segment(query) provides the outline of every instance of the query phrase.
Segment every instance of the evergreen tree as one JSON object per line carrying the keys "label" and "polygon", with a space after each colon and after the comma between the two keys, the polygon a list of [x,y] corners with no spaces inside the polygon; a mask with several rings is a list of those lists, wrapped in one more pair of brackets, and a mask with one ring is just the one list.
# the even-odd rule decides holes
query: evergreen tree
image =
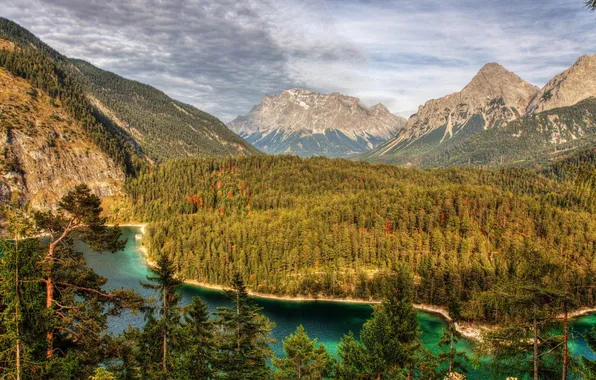
{"label": "evergreen tree", "polygon": [[120,290],[109,292],[102,291],[101,286],[105,284],[105,279],[97,275],[85,265],[85,260],[81,253],[74,250],[73,239],[75,231],[78,238],[97,251],[108,251],[115,252],[123,249],[126,242],[120,239],[121,231],[116,227],[111,229],[105,226],[105,218],[101,217],[100,199],[91,193],[87,185],[78,185],[64,196],[58,205],[58,211],[36,212],[34,216],[38,234],[49,236],[45,255],[41,261],[43,279],[46,289],[46,308],[50,326],[46,334],[47,344],[47,357],[52,358],[57,348],[56,333],[65,341],[74,340],[97,347],[92,341],[100,340],[100,330],[104,328],[106,314],[102,309],[104,304],[113,307],[108,313],[117,313],[123,308],[130,307],[137,308],[143,301],[131,291]]}
{"label": "evergreen tree", "polygon": [[338,345],[338,355],[341,359],[337,368],[337,378],[343,380],[349,380],[358,378],[367,379],[371,378],[367,362],[368,358],[364,348],[361,343],[356,340],[352,332],[350,332],[342,337]]}
{"label": "evergreen tree", "polygon": [[317,339],[311,340],[301,324],[293,334],[284,339],[283,344],[285,354],[285,358],[273,358],[273,365],[276,369],[274,376],[276,379],[285,380],[302,379],[309,380],[318,380],[331,377],[333,373],[333,361],[325,348],[323,344],[317,344]]}
{"label": "evergreen tree", "polygon": [[388,280],[385,287],[385,295],[381,307],[375,310],[371,319],[364,324],[361,334],[361,338],[369,357],[369,363],[377,378],[381,378],[381,375],[389,375],[404,372],[410,376],[418,359],[422,348],[419,338],[420,333],[418,328],[417,313],[413,306],[413,275],[403,266],[399,266],[396,275]]}
{"label": "evergreen tree", "polygon": [[0,241],[0,251],[2,255],[0,259],[0,378],[31,379],[43,371],[39,359],[44,357],[46,344],[45,337],[46,325],[43,318],[46,314],[42,284],[38,281],[40,273],[38,263],[43,258],[43,248],[37,239],[22,240],[18,239],[11,241]]}
{"label": "evergreen tree", "polygon": [[218,376],[225,379],[238,379],[255,380],[267,378],[272,374],[266,362],[272,357],[272,351],[268,344],[273,342],[269,335],[274,325],[266,317],[261,314],[261,310],[248,294],[244,283],[239,274],[235,274],[232,283],[232,290],[227,292],[233,304],[231,308],[221,307],[216,314],[217,318],[215,323],[220,332],[218,339]]}
{"label": "evergreen tree", "polygon": [[343,360],[339,370],[340,377],[345,378],[352,376],[374,379],[402,377],[412,378],[418,375],[427,376],[431,367],[434,373],[435,365],[429,363],[434,359],[423,347],[419,338],[420,333],[416,316],[416,311],[413,306],[413,277],[410,271],[404,266],[399,266],[395,275],[387,280],[384,287],[385,296],[381,305],[375,309],[372,316],[364,325],[361,332],[362,343],[358,343],[351,335],[344,337],[340,343],[340,356]]}
{"label": "evergreen tree", "polygon": [[216,351],[213,322],[210,317],[206,304],[197,296],[193,298],[192,303],[185,308],[183,328],[181,333],[184,342],[182,345],[180,354],[182,357],[179,373],[181,378],[196,379],[211,379],[217,371],[216,364]]}
{"label": "evergreen tree", "polygon": [[441,366],[439,373],[445,376],[449,376],[451,374],[456,372],[464,375],[467,371],[465,364],[466,359],[466,354],[457,350],[455,346],[459,340],[457,336],[457,333],[454,322],[450,322],[448,329],[444,329],[438,345],[441,351],[438,355],[438,360]]}
{"label": "evergreen tree", "polygon": [[[182,281],[175,277],[175,270],[171,260],[167,256],[162,254],[158,258],[156,266],[150,269],[155,274],[146,277],[152,283],[142,283],[143,287],[157,291],[159,301],[156,306],[150,308],[146,316],[147,320],[144,329],[139,338],[140,349],[138,353],[144,357],[140,359],[143,377],[166,379],[175,378],[174,375],[179,367],[180,350],[184,347],[184,338],[181,324],[182,312],[179,302],[181,297],[178,291],[182,285]],[[157,309],[158,317],[154,316]]]}

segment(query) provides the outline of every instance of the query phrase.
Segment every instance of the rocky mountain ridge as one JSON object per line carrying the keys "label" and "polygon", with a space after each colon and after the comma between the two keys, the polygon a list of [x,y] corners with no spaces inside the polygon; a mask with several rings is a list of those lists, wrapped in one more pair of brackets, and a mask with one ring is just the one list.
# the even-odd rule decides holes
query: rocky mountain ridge
{"label": "rocky mountain ridge", "polygon": [[591,56],[585,55],[581,57],[569,68],[551,79],[533,98],[526,108],[526,114],[533,114],[556,108],[572,106],[587,98],[596,96],[596,54]]}
{"label": "rocky mountain ridge", "polygon": [[228,124],[228,127],[258,148],[268,153],[278,154],[285,153],[303,156],[324,155],[332,157],[343,157],[371,149],[395,135],[406,123],[405,118],[394,115],[381,103],[370,107],[366,105],[357,98],[336,93],[322,94],[303,89],[283,90],[280,95],[268,95],[245,116],[240,116]]}
{"label": "rocky mountain ridge", "polygon": [[440,98],[427,101],[424,106],[420,106],[417,112],[409,118],[406,128],[399,132],[396,137],[366,155],[368,159],[399,156],[403,155],[415,159],[417,155],[423,154],[431,150],[435,147],[450,140],[459,141],[481,131],[502,125],[523,115],[528,102],[540,90],[497,63],[489,63],[484,66],[461,91]]}

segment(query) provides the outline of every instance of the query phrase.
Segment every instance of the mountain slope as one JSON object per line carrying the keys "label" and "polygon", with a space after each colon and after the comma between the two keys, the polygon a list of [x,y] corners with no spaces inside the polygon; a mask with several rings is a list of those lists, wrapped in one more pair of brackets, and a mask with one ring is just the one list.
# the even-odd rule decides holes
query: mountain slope
{"label": "mountain slope", "polygon": [[423,157],[420,162],[420,167],[440,167],[470,165],[477,166],[500,166],[509,164],[528,165],[533,165],[537,163],[545,163],[555,159],[563,157],[581,148],[596,145],[596,98],[589,98],[573,106],[558,108],[527,116],[511,122],[504,127],[492,129],[476,135],[458,144],[432,152]]}
{"label": "mountain slope", "polygon": [[135,154],[152,162],[174,157],[213,155],[220,156],[255,154],[259,152],[233,133],[218,119],[191,106],[175,101],[160,91],[150,86],[126,79],[98,68],[86,62],[67,58],[44,43],[25,29],[9,20],[0,17],[0,38],[10,41],[25,49],[33,49],[53,62],[60,70],[65,77],[87,97],[87,101],[92,107],[93,117],[101,122],[105,129],[125,140]]}
{"label": "mountain slope", "polygon": [[269,95],[245,116],[240,116],[228,124],[230,128],[258,148],[268,153],[277,154],[289,153],[305,157],[319,155],[334,157],[345,157],[352,154],[364,152],[377,146],[391,137],[405,125],[405,118],[391,114],[381,103],[369,108],[357,98],[342,95],[338,93],[320,94],[302,89],[290,89],[282,92],[279,96]]}
{"label": "mountain slope", "polygon": [[541,112],[547,110],[574,105],[581,101],[590,97],[596,97],[596,54],[591,56],[585,55],[581,57],[568,69],[554,77],[537,93],[528,106],[526,112],[530,114]]}
{"label": "mountain slope", "polygon": [[206,155],[224,156],[233,155],[249,155],[259,152],[228,129],[220,120],[194,107],[169,98],[165,93],[150,86],[124,78],[110,72],[102,70],[83,60],[70,60],[73,66],[82,77],[89,100],[105,116],[129,134],[143,149],[148,156],[154,159]]}
{"label": "mountain slope", "polygon": [[5,202],[21,203],[29,201],[31,206],[38,209],[52,208],[67,190],[80,183],[87,183],[93,192],[101,196],[108,196],[120,194],[125,175],[123,169],[111,158],[90,140],[80,122],[72,118],[61,102],[48,96],[47,92],[34,88],[24,79],[16,77],[0,66],[0,201]]}
{"label": "mountain slope", "polygon": [[538,88],[524,81],[516,75],[495,63],[489,63],[482,68],[462,91],[437,99],[430,100],[423,106],[419,107],[418,112],[410,117],[406,127],[396,137],[364,156],[365,159],[379,161],[390,161],[404,164],[409,163],[417,164],[421,156],[441,145],[454,144],[484,130],[496,127],[522,116],[530,99],[538,92]]}

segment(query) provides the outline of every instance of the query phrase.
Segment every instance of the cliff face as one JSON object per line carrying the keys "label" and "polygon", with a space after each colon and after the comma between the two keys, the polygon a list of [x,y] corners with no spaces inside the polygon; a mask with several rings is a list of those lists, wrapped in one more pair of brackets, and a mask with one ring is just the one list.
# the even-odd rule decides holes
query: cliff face
{"label": "cliff face", "polygon": [[555,108],[571,106],[581,101],[590,97],[596,97],[596,55],[589,56],[585,55],[576,60],[578,61],[568,69],[557,75],[550,80],[531,101],[526,110],[527,114],[532,114],[548,110]]}
{"label": "cliff face", "polygon": [[268,153],[278,154],[285,153],[305,156],[322,155],[332,157],[342,157],[372,149],[393,136],[405,126],[405,119],[392,114],[382,103],[369,107],[356,98],[335,93],[329,94],[320,94],[304,89],[292,89],[284,91],[279,95],[268,95],[245,116],[240,116],[228,124],[230,128],[258,148]]}
{"label": "cliff face", "polygon": [[58,101],[52,99],[41,91],[34,88],[25,80],[15,77],[0,67],[0,201],[30,202],[30,206],[37,209],[48,209],[56,206],[57,202],[66,192],[79,183],[86,183],[94,193],[102,197],[120,194],[124,176],[123,170],[86,138],[81,126],[67,114]]}

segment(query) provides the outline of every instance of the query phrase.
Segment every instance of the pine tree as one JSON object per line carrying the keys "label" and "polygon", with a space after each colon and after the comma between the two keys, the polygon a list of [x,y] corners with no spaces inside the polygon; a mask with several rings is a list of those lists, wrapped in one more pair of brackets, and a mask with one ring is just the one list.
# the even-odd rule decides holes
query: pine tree
{"label": "pine tree", "polygon": [[[125,290],[103,291],[106,280],[87,267],[83,254],[74,249],[74,232],[92,247],[97,249],[106,248],[121,249],[120,230],[109,230],[100,216],[99,199],[90,193],[86,186],[79,186],[62,198],[57,212],[35,213],[35,235],[45,234],[50,237],[38,237],[26,240],[16,239],[7,251],[6,264],[2,266],[2,279],[12,279],[2,283],[2,300],[14,316],[14,323],[6,331],[14,331],[16,353],[21,357],[14,361],[17,377],[31,374],[35,377],[68,378],[88,376],[99,363],[110,360],[115,354],[114,342],[106,333],[108,315],[118,315],[124,308],[137,309],[142,305],[142,299],[131,291]],[[29,366],[30,373],[19,372],[19,366]],[[40,288],[45,285],[45,298]]]}
{"label": "pine tree", "polygon": [[[166,255],[162,254],[157,258],[156,267],[150,268],[154,274],[146,277],[152,283],[142,283],[143,287],[157,291],[159,301],[156,306],[150,308],[146,316],[147,321],[143,331],[140,335],[139,341],[140,349],[138,353],[144,357],[138,360],[142,363],[142,371],[147,377],[152,378],[171,379],[178,368],[179,351],[184,343],[183,333],[181,325],[182,309],[179,305],[181,297],[179,290],[183,283],[180,279],[176,278],[173,263]],[[158,317],[154,316],[157,309]]]}
{"label": "pine tree", "polygon": [[277,379],[282,380],[302,379],[307,380],[318,380],[331,377],[333,373],[333,362],[323,344],[317,344],[317,339],[311,340],[301,324],[293,334],[284,339],[283,344],[285,354],[285,358],[273,358],[273,366],[277,369],[273,376]]}
{"label": "pine tree", "polygon": [[192,303],[185,308],[183,327],[181,333],[184,342],[180,354],[182,358],[179,372],[182,378],[197,379],[211,379],[217,371],[216,364],[216,349],[214,337],[214,327],[206,305],[198,296],[193,298]]}
{"label": "pine tree", "polygon": [[239,379],[256,380],[266,378],[272,373],[266,363],[272,357],[272,351],[268,344],[273,342],[269,335],[274,325],[266,317],[261,314],[261,308],[255,305],[253,300],[248,294],[244,283],[239,274],[235,273],[232,283],[232,290],[227,293],[233,304],[232,308],[222,307],[216,312],[216,325],[220,332],[218,350],[218,362],[219,376],[225,379]]}
{"label": "pine tree", "polygon": [[[71,311],[70,306],[60,302],[55,296],[56,292],[69,295],[69,301],[76,302],[75,295],[86,294],[98,301],[121,302],[122,307],[128,300],[130,306],[139,301],[129,292],[105,293],[96,288],[106,282],[84,266],[84,258],[72,250],[73,235],[76,231],[78,237],[96,251],[108,251],[115,252],[124,248],[126,242],[119,240],[121,233],[118,227],[110,229],[105,226],[105,218],[101,217],[100,199],[91,193],[87,185],[79,185],[66,194],[59,203],[57,212],[36,212],[34,216],[38,234],[48,234],[49,240],[46,254],[42,262],[46,292],[46,306],[52,319],[60,318],[70,324],[85,328],[74,316],[68,316],[65,311]],[[56,328],[70,335],[79,337],[88,336],[65,327],[56,326],[47,332],[47,357],[51,358],[54,354],[54,338]],[[80,272],[78,277],[75,272]]]}
{"label": "pine tree", "polygon": [[457,332],[455,328],[455,325],[452,321],[449,325],[448,329],[444,329],[438,345],[441,351],[438,355],[438,361],[441,366],[441,370],[440,373],[445,376],[449,376],[451,374],[456,372],[464,375],[467,371],[465,364],[466,354],[457,350],[455,346],[459,340],[457,336]]}
{"label": "pine tree", "polygon": [[348,378],[352,376],[374,379],[389,378],[404,376],[410,379],[421,373],[423,377],[428,374],[430,366],[434,372],[435,363],[429,364],[434,358],[424,349],[420,341],[420,335],[416,311],[413,306],[413,277],[410,271],[403,266],[399,266],[395,275],[386,281],[384,287],[385,296],[381,305],[375,309],[372,316],[364,325],[361,332],[361,343],[357,342],[352,335],[345,336],[340,343],[340,356],[342,360],[338,372],[341,378]]}
{"label": "pine tree", "polygon": [[0,261],[0,377],[21,379],[32,378],[31,374],[41,372],[41,367],[37,360],[44,357],[46,323],[42,320],[46,311],[42,296],[43,292],[42,284],[38,280],[40,274],[38,264],[43,256],[43,249],[37,239],[21,240],[17,239],[12,241],[0,241],[0,250],[2,255]]}
{"label": "pine tree", "polygon": [[341,359],[337,368],[337,378],[343,380],[349,380],[357,378],[371,378],[367,362],[368,358],[364,348],[361,343],[356,340],[352,332],[350,332],[342,337],[338,345],[338,355]]}
{"label": "pine tree", "polygon": [[[585,379],[596,379],[596,361],[592,361],[588,359],[582,355],[580,359],[581,368],[580,370]],[[587,345],[591,350],[593,355],[596,355],[596,328],[592,328],[591,330],[586,332],[584,336]]]}
{"label": "pine tree", "polygon": [[399,266],[395,276],[387,281],[385,287],[385,295],[382,305],[374,311],[372,318],[364,324],[361,334],[361,338],[370,359],[371,368],[379,379],[384,374],[396,374],[403,371],[411,376],[422,348],[419,338],[419,331],[416,311],[413,306],[413,275],[403,266]]}

